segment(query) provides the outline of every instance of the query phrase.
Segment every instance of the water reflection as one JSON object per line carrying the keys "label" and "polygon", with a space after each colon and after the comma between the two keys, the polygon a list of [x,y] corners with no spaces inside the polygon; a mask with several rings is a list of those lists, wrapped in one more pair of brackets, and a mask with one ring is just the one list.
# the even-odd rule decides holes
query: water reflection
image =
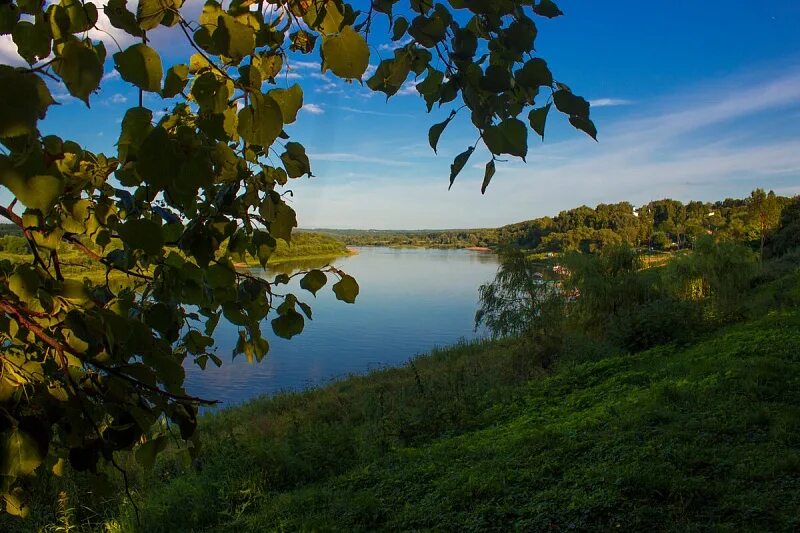
{"label": "water reflection", "polygon": [[242,356],[231,362],[230,354],[237,338],[237,326],[221,322],[215,335],[217,353],[225,362],[221,368],[209,368],[205,373],[193,365],[187,368],[187,389],[192,394],[221,400],[226,404],[236,403],[263,394],[321,384],[335,377],[383,366],[401,364],[415,354],[427,351],[433,347],[451,344],[462,338],[474,338],[473,319],[477,304],[477,289],[480,284],[492,279],[497,267],[497,257],[491,254],[460,250],[361,248],[357,255],[331,260],[316,260],[281,264],[270,268],[269,277],[302,269],[317,268],[331,263],[357,278],[361,289],[357,304],[349,305],[336,300],[328,284],[316,297],[299,289],[299,281],[295,279],[291,290],[314,309],[314,321],[307,321],[305,332],[289,341],[274,337],[268,324],[264,329],[271,345],[270,353],[262,363],[249,366]]}

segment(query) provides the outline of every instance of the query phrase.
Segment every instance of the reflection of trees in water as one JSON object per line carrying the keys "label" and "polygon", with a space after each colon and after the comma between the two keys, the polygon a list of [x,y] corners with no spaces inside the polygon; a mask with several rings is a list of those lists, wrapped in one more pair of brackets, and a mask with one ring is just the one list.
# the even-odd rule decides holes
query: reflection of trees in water
{"label": "reflection of trees in water", "polygon": [[[344,255],[337,257],[313,258],[299,260],[285,261],[275,264],[268,265],[266,274],[270,275],[285,274],[290,275],[296,272],[300,271],[323,268],[328,265],[334,265],[343,257],[349,257]],[[263,273],[263,269],[257,268],[255,270]]]}

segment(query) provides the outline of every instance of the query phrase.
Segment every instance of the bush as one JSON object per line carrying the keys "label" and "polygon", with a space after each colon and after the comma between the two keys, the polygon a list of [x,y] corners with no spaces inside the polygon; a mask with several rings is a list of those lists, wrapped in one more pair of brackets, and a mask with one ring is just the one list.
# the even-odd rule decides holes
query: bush
{"label": "bush", "polygon": [[708,236],[698,240],[693,254],[676,258],[668,267],[668,285],[672,287],[673,295],[681,300],[698,301],[704,300],[709,317],[715,321],[726,322],[742,318],[746,304],[744,296],[751,288],[758,273],[758,259],[756,253],[748,248],[730,241],[717,241]]}
{"label": "bush", "polygon": [[5,235],[0,238],[0,251],[18,255],[26,255],[30,253],[30,249],[27,241],[22,237],[11,235]]}
{"label": "bush", "polygon": [[636,352],[660,345],[674,342],[685,344],[693,340],[704,327],[702,308],[697,302],[663,298],[645,303],[639,306],[628,308],[612,318],[610,330],[610,341],[626,351]]}

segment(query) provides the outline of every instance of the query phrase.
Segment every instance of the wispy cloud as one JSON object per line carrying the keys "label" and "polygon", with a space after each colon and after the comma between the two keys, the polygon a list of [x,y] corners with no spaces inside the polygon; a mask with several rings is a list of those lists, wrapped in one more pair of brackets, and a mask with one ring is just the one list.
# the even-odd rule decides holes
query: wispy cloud
{"label": "wispy cloud", "polygon": [[607,107],[626,106],[634,103],[630,100],[614,98],[600,98],[589,101],[592,107]]}
{"label": "wispy cloud", "polygon": [[[598,121],[600,143],[595,143],[577,133],[561,141],[532,145],[528,164],[513,162],[498,164],[498,174],[484,197],[480,193],[483,165],[490,155],[480,148],[451,191],[447,192],[447,170],[451,153],[425,163],[416,157],[411,168],[384,164],[384,170],[371,179],[367,188],[362,183],[325,179],[340,175],[317,166],[318,181],[296,193],[301,224],[321,227],[336,224],[352,227],[488,227],[555,213],[578,205],[627,200],[639,205],[656,198],[699,199],[709,200],[745,195],[759,185],[787,195],[800,192],[800,140],[790,122],[777,120],[800,110],[800,66],[765,71],[751,72],[686,88],[663,98],[638,97],[635,117]],[[407,197],[412,190],[414,195],[413,218],[408,210]]]}
{"label": "wispy cloud", "polygon": [[323,114],[325,112],[323,107],[317,104],[309,103],[303,105],[302,110],[315,115]]}
{"label": "wispy cloud", "polygon": [[113,95],[113,96],[109,98],[109,102],[112,104],[121,104],[126,103],[128,99],[123,95],[118,93]]}
{"label": "wispy cloud", "polygon": [[419,94],[416,88],[421,81],[422,80],[409,80],[403,84],[403,85],[397,93],[398,96],[417,95]]}
{"label": "wispy cloud", "polygon": [[121,77],[119,73],[116,69],[114,69],[105,73],[102,78],[102,81],[105,82],[113,80],[118,79]]}
{"label": "wispy cloud", "polygon": [[403,113],[398,113],[384,112],[346,106],[334,106],[334,109],[336,109],[350,113],[378,116],[393,117],[413,117],[414,115]]}
{"label": "wispy cloud", "polygon": [[398,42],[396,41],[394,42],[381,44],[378,48],[378,50],[383,51],[392,51],[403,47],[411,43],[414,40],[410,37],[402,40]]}
{"label": "wispy cloud", "polygon": [[349,153],[315,153],[309,156],[312,160],[332,162],[361,163],[378,164],[383,165],[405,167],[414,164],[409,161],[394,160],[378,157],[365,156],[361,154]]}

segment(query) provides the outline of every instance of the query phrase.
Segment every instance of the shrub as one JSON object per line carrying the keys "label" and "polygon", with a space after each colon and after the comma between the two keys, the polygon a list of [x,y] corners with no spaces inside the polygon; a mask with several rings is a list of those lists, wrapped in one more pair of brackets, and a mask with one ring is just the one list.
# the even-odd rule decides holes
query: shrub
{"label": "shrub", "polygon": [[684,344],[692,340],[704,327],[702,308],[697,302],[663,298],[628,308],[612,318],[610,330],[610,342],[630,352],[636,352],[656,346],[673,342]]}

